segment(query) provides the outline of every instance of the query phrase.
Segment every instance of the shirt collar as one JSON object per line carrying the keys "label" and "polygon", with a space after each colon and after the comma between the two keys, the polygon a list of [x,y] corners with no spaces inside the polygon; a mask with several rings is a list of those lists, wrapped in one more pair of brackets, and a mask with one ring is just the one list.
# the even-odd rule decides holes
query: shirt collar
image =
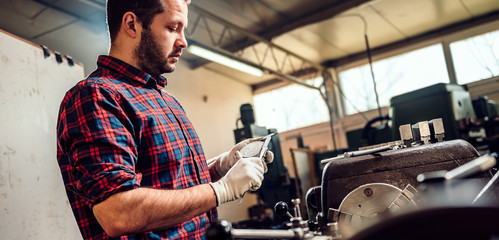
{"label": "shirt collar", "polygon": [[97,63],[98,67],[108,68],[117,72],[129,78],[142,84],[146,85],[152,81],[157,89],[163,89],[167,84],[167,79],[161,75],[157,76],[153,76],[141,70],[136,68],[129,64],[123,61],[113,57],[104,55],[99,55]]}

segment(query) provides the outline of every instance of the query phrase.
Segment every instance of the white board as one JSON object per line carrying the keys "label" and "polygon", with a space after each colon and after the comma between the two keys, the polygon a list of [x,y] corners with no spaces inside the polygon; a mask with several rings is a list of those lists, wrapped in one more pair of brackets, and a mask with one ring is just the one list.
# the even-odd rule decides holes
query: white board
{"label": "white board", "polygon": [[1,239],[82,239],[80,234],[66,196],[56,157],[56,121],[60,103],[66,91],[84,77],[83,66],[77,62],[74,66],[69,66],[67,59],[63,57],[63,62],[58,64],[52,51],[50,58],[45,58],[41,47],[0,31],[0,227]]}

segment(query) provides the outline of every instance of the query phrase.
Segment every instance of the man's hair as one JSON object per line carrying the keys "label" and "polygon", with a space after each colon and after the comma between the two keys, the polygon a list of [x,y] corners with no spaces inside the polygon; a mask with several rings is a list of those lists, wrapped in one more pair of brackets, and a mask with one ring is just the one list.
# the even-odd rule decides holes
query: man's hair
{"label": "man's hair", "polygon": [[[107,19],[107,23],[110,36],[112,43],[115,40],[120,29],[121,24],[123,16],[126,12],[133,12],[137,16],[139,21],[141,21],[143,28],[148,28],[151,23],[154,16],[164,11],[164,5],[162,0],[107,0],[106,3]],[[190,0],[184,1],[189,5]]]}

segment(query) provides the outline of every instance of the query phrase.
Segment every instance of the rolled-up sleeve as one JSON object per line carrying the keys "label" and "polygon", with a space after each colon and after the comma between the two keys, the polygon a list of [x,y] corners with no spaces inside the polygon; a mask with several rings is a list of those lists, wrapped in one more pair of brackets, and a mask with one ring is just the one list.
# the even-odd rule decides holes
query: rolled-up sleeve
{"label": "rolled-up sleeve", "polygon": [[93,83],[85,86],[80,85],[65,97],[61,106],[58,123],[58,144],[65,159],[67,175],[71,180],[66,182],[66,187],[77,194],[91,207],[116,193],[133,189],[140,186],[141,174],[134,171],[137,159],[137,149],[133,134],[133,125],[124,112],[120,104],[120,95],[98,83]]}

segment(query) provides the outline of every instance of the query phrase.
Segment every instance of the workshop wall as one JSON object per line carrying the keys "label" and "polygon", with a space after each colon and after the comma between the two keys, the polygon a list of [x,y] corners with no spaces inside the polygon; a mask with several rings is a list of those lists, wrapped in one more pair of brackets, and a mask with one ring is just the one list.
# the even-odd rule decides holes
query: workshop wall
{"label": "workshop wall", "polygon": [[57,62],[53,51],[47,59],[41,47],[0,31],[0,183],[0,230],[2,239],[81,239],[80,234],[70,208],[64,188],[56,157],[56,121],[60,103],[66,90],[72,86],[83,77],[83,65],[76,63],[71,67],[68,63],[68,59],[61,57],[61,63]]}
{"label": "workshop wall", "polygon": [[235,143],[235,138],[233,132],[236,126],[236,121],[240,116],[239,110],[241,105],[245,103],[252,103],[253,99],[251,87],[204,68],[198,68],[195,70],[190,70],[186,64],[177,64],[177,68],[173,73],[167,74],[168,84],[165,89],[179,100],[193,123],[200,137],[207,158],[217,156],[221,153],[229,150]]}

